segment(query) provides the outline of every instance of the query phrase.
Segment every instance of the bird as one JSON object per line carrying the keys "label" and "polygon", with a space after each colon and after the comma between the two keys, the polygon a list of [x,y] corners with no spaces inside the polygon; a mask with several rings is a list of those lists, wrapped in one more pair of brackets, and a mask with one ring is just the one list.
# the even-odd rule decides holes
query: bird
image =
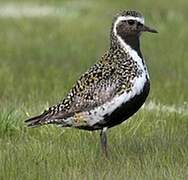
{"label": "bird", "polygon": [[52,124],[64,127],[70,127],[89,131],[93,131],[97,130],[100,131],[100,140],[102,151],[106,157],[108,156],[107,141],[107,131],[108,129],[120,124],[135,114],[141,107],[144,103],[150,91],[150,80],[146,64],[140,49],[140,37],[143,32],[158,33],[155,29],[145,25],[143,16],[140,12],[133,10],[123,10],[114,16],[110,32],[110,44],[108,49],[100,59],[82,75],[80,77],[60,103],[57,104],[50,107],[41,114],[25,121],[28,127],[37,127],[45,125]]}

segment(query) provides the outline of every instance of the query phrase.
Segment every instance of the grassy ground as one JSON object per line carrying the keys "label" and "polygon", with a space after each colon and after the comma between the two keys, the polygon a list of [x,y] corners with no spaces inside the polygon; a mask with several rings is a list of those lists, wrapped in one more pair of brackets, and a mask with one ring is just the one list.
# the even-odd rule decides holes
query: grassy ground
{"label": "grassy ground", "polygon": [[27,129],[23,122],[28,116],[37,114],[50,105],[60,101],[77,78],[82,73],[99,58],[108,47],[109,41],[109,32],[113,14],[121,9],[138,9],[145,15],[147,24],[152,25],[160,31],[158,35],[145,34],[142,38],[142,48],[149,68],[152,84],[152,88],[148,101],[154,101],[164,105],[187,108],[188,92],[188,72],[187,50],[188,42],[187,35],[188,31],[187,18],[188,14],[187,9],[188,1],[182,0],[177,2],[168,0],[164,1],[110,1],[105,0],[99,1],[57,1],[49,0],[44,2],[35,0],[31,1],[9,1],[1,0],[0,7],[8,2],[13,5],[18,4],[50,6],[60,8],[53,16],[35,17],[0,17],[1,28],[0,37],[0,179],[4,180],[13,179],[82,179],[167,179],[188,179],[188,117],[187,113],[179,113],[162,109],[149,111],[144,108],[126,123],[108,131],[109,139],[110,159],[106,160],[101,156],[98,132],[91,133],[70,129],[62,129],[54,127],[45,127],[37,129]]}

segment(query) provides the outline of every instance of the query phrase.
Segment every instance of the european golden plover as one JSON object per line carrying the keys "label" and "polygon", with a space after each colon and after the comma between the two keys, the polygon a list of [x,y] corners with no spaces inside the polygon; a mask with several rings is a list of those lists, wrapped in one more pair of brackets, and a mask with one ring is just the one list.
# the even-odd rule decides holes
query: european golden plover
{"label": "european golden plover", "polygon": [[146,65],[140,49],[140,41],[139,39],[142,32],[148,32],[157,33],[157,31],[145,25],[143,16],[139,12],[130,10],[128,11],[124,11],[118,14],[114,19],[111,30],[110,37],[110,46],[108,51],[103,55],[99,61],[95,64],[86,72],[82,75],[61,103],[58,104],[51,107],[40,115],[29,119],[25,121],[31,127],[35,127],[50,124],[60,125],[63,127],[72,127],[80,129],[92,131],[95,130],[101,130],[100,137],[103,152],[107,155],[107,137],[106,133],[107,129],[117,125],[128,119],[131,116],[138,111],[145,101],[149,93],[150,85],[149,77]]}

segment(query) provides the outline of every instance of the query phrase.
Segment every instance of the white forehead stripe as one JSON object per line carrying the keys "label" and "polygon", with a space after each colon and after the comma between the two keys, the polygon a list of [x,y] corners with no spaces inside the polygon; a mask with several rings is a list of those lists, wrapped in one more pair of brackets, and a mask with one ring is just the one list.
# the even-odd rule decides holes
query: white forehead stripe
{"label": "white forehead stripe", "polygon": [[113,31],[116,36],[117,34],[116,30],[117,24],[120,24],[118,23],[122,21],[133,20],[137,20],[135,21],[142,23],[140,24],[144,24],[144,18],[142,17],[138,17],[128,16],[124,17],[126,16],[119,16],[115,22],[114,25]]}
{"label": "white forehead stripe", "polygon": [[[124,17],[122,16],[121,17],[125,19],[123,20],[135,20],[143,24],[144,24],[144,18],[142,17],[138,17],[128,16]],[[118,17],[118,19],[119,19],[119,18]]]}

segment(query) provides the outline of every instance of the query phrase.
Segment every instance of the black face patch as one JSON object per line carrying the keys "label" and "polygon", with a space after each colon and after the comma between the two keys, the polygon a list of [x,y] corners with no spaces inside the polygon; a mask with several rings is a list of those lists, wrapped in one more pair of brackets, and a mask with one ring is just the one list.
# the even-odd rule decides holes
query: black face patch
{"label": "black face patch", "polygon": [[117,35],[121,37],[124,42],[130,46],[135,50],[136,50],[139,56],[142,57],[142,56],[139,49],[139,43],[140,29],[142,29],[138,26],[138,22],[137,21],[133,19],[128,19],[130,20],[124,20],[119,22],[117,25],[116,29]]}
{"label": "black face patch", "polygon": [[137,27],[137,21],[133,20],[125,20],[127,21],[122,21],[119,23],[118,24],[116,28],[117,34],[123,38],[124,36],[135,35],[139,33],[139,29]]}

